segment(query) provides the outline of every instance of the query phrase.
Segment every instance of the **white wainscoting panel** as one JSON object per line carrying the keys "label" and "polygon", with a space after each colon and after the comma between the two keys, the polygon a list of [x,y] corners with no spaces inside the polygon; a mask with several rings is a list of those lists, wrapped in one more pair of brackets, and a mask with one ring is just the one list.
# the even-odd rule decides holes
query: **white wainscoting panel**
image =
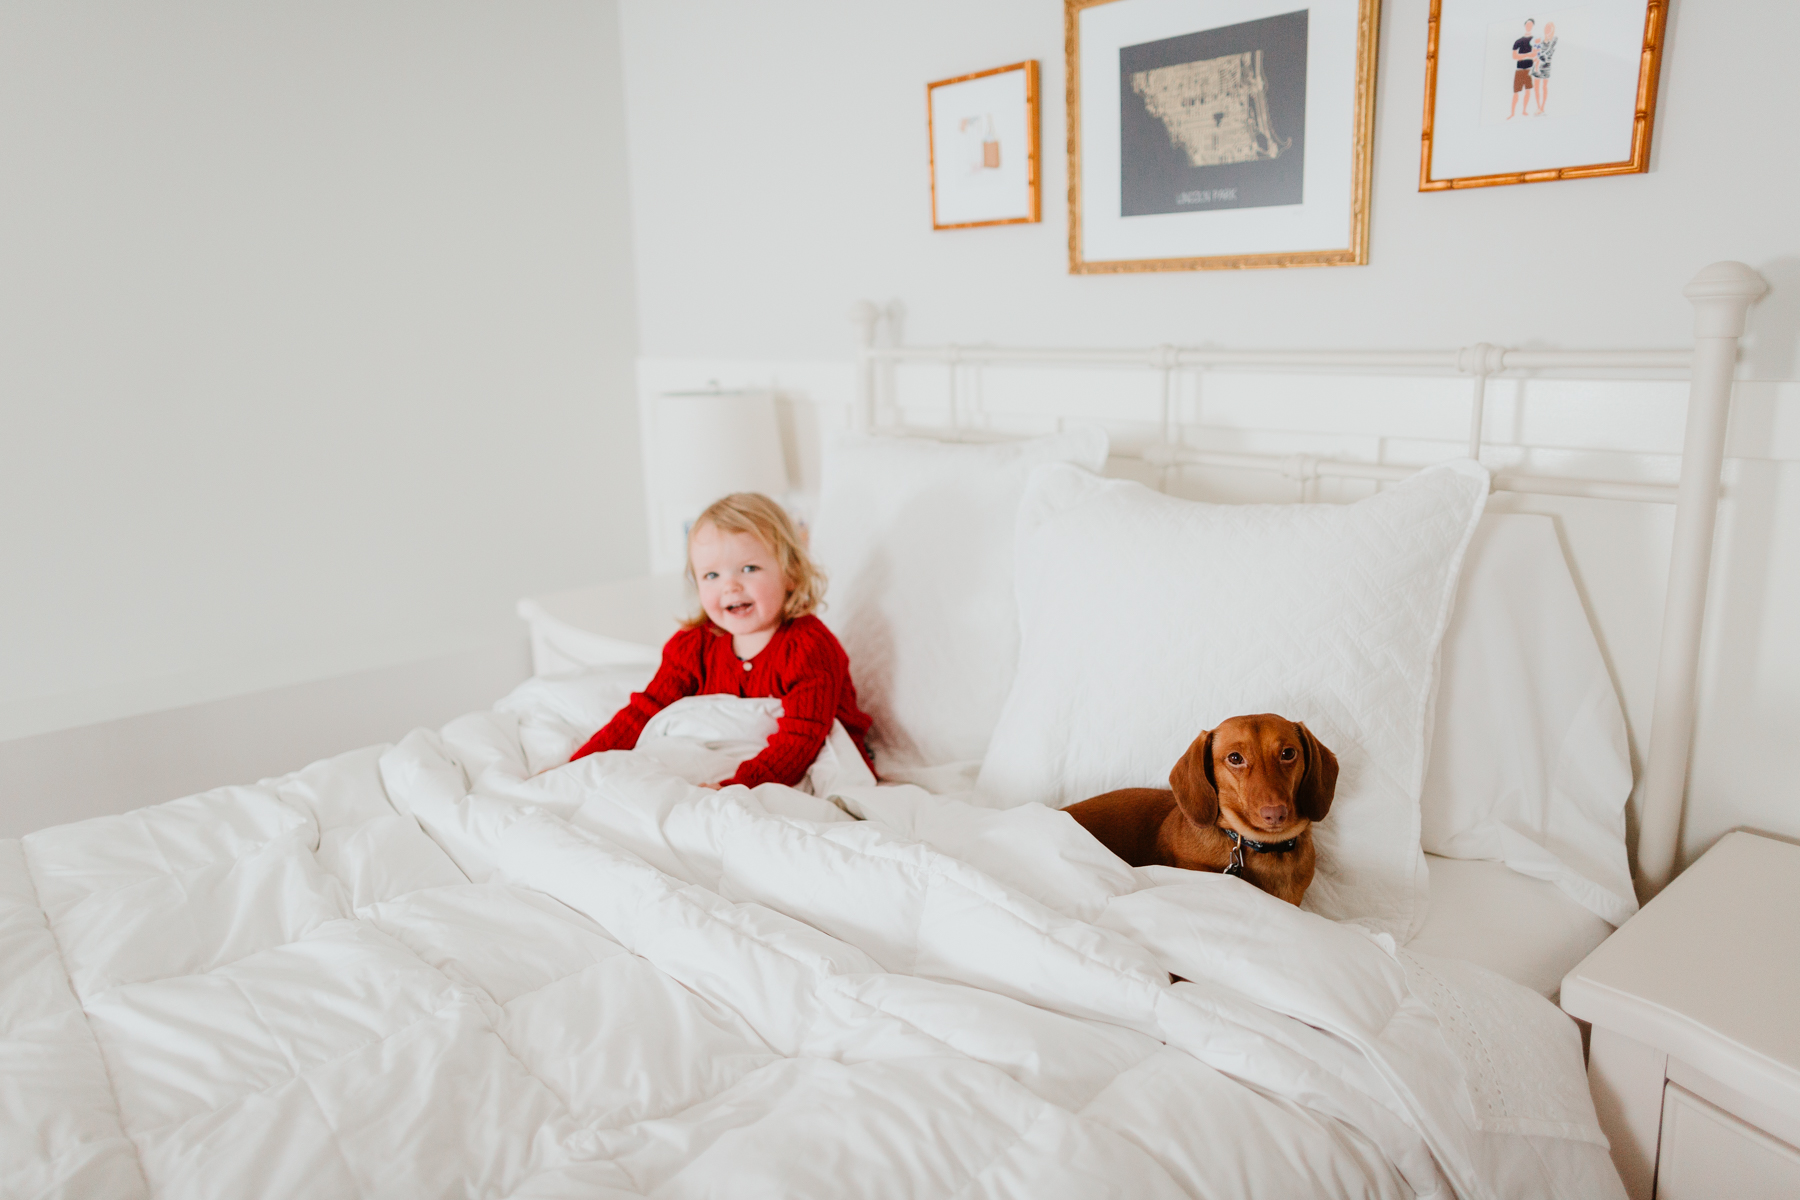
{"label": "white wainscoting panel", "polygon": [[0,838],[16,837],[49,826],[123,812],[221,786],[286,774],[317,760],[371,744],[397,741],[415,727],[435,728],[467,712],[485,709],[531,674],[528,643],[522,626],[517,640],[453,654],[0,742]]}

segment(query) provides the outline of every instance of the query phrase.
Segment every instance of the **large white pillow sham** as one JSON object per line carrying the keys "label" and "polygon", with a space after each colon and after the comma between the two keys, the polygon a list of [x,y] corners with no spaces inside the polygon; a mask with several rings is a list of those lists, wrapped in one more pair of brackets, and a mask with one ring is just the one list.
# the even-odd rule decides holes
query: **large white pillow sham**
{"label": "large white pillow sham", "polygon": [[1623,711],[1549,516],[1489,513],[1483,518],[1469,549],[1456,603],[1443,645],[1436,725],[1422,797],[1422,845],[1426,852],[1452,858],[1498,860],[1522,874],[1551,883],[1615,927],[1637,911],[1626,851],[1625,805],[1634,784]]}
{"label": "large white pillow sham", "polygon": [[1314,831],[1320,865],[1304,906],[1334,919],[1358,919],[1404,940],[1422,919],[1427,876],[1420,840],[1419,797],[1426,764],[1437,657],[1463,556],[1489,493],[1487,472],[1470,460],[1436,466],[1352,505],[1213,505],[1170,498],[1133,483],[1102,479],[1072,467],[1052,465],[1034,471],[1018,514],[1017,583],[1022,639],[1018,670],[981,769],[979,790],[1003,802],[1065,804],[1123,786],[1165,786],[1169,769],[1199,731],[1235,714],[1274,711],[1302,721],[1337,754],[1341,769],[1334,807]]}
{"label": "large white pillow sham", "polygon": [[981,758],[1012,681],[1018,654],[1018,628],[1014,605],[1014,533],[1019,504],[1031,470],[1045,463],[1074,463],[1097,472],[1107,459],[1108,437],[1099,427],[1080,427],[1058,434],[1020,441],[978,444],[839,433],[825,447],[819,512],[812,533],[812,552],[831,579],[824,618],[848,654],[860,706],[873,718],[870,744],[883,777],[930,765]]}

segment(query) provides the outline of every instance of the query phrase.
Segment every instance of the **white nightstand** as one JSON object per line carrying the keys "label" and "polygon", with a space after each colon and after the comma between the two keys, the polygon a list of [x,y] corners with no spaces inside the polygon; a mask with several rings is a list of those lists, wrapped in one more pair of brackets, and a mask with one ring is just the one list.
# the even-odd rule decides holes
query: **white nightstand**
{"label": "white nightstand", "polygon": [[680,619],[692,609],[682,573],[643,577],[522,599],[517,604],[517,614],[529,624],[535,676],[553,675],[595,666],[657,664],[664,642],[677,631]]}
{"label": "white nightstand", "polygon": [[1570,1014],[1593,1024],[1588,1071],[1597,1112],[1628,1193],[1635,1200],[1687,1200],[1696,1197],[1800,1197],[1800,846],[1744,833],[1730,833],[1564,978],[1560,1004]]}

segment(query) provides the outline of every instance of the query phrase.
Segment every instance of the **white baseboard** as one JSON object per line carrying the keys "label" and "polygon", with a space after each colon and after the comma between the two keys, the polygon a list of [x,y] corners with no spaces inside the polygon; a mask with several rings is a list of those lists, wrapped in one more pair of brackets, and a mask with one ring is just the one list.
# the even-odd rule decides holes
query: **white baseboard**
{"label": "white baseboard", "polygon": [[449,655],[0,742],[0,837],[17,837],[41,828],[121,812],[222,786],[285,774],[317,760],[366,745],[395,741],[417,726],[436,727],[464,713],[484,709],[530,675],[529,645],[524,638]]}

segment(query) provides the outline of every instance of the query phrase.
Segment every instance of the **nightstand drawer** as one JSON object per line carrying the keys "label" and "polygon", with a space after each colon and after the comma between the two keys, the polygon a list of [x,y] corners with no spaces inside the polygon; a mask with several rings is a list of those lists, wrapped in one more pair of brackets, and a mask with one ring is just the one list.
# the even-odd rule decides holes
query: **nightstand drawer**
{"label": "nightstand drawer", "polygon": [[1656,1179],[1656,1200],[1716,1200],[1723,1197],[1755,1197],[1759,1200],[1800,1197],[1800,1149],[1781,1142],[1673,1083],[1666,1084]]}

